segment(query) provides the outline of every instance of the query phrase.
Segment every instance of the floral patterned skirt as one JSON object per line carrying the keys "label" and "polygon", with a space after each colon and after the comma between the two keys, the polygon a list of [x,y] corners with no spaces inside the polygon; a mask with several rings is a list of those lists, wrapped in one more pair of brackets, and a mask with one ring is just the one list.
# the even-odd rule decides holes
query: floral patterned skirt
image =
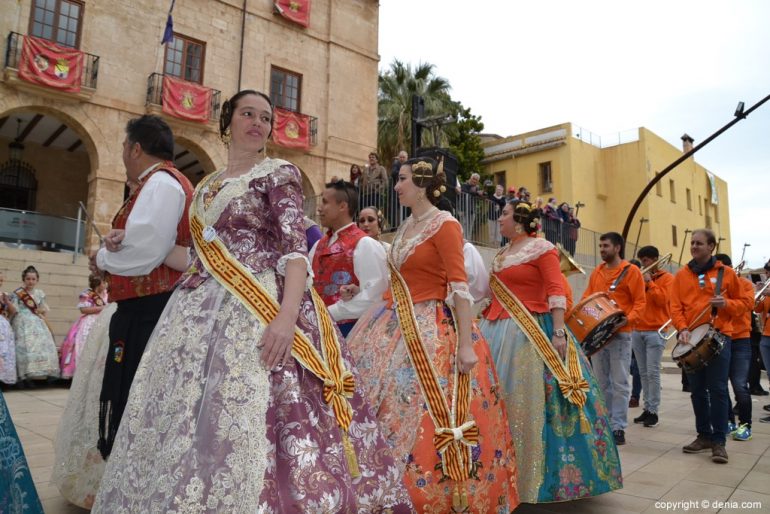
{"label": "floral patterned skirt", "polygon": [[[519,463],[518,488],[522,501],[527,503],[556,502],[593,496],[622,488],[621,465],[608,420],[604,400],[588,362],[579,346],[572,338],[570,344],[576,344],[583,374],[590,386],[584,411],[591,426],[591,434],[581,433],[578,408],[567,401],[559,390],[557,380],[548,369],[530,341],[513,320],[508,318],[493,321],[481,320],[480,328],[490,347],[499,375]],[[536,319],[550,339],[553,327],[550,314],[536,315]]]}
{"label": "floral patterned skirt", "polygon": [[[323,401],[323,383],[294,360],[276,372],[263,368],[258,345],[265,327],[232,295],[211,277],[194,289],[178,289],[170,299],[148,343],[137,373],[94,506],[93,513],[201,513],[206,512],[251,513],[318,512],[329,513],[412,512],[412,507],[389,450],[379,430],[372,411],[364,401],[360,383],[350,401],[355,414],[349,432],[360,474],[353,473],[346,458],[340,429],[329,405]],[[310,296],[305,295],[297,325],[318,345],[318,324]],[[265,288],[278,298],[279,279],[271,269],[257,276]],[[343,343],[343,359],[351,362]]]}
{"label": "floral patterned skirt", "polygon": [[2,393],[0,391],[0,446],[2,450],[0,464],[0,513],[17,514],[43,514],[43,509],[20,441]]}
{"label": "floral patterned skirt", "polygon": [[[359,320],[348,339],[348,344],[372,404],[377,410],[377,418],[399,464],[403,479],[418,512],[443,513],[452,512],[454,494],[458,486],[444,474],[432,440],[435,428],[427,410],[417,378],[402,337],[395,311],[383,305],[371,309]],[[516,487],[516,462],[506,415],[499,393],[497,378],[487,344],[474,328],[474,346],[479,362],[473,372],[471,414],[480,429],[480,444],[473,448],[472,477],[459,486],[466,493],[470,504],[467,512],[509,514],[519,503]],[[447,397],[451,398],[454,355],[456,336],[451,312],[443,302],[429,301],[415,304],[415,314],[425,347],[439,377],[439,382]]]}
{"label": "floral patterned skirt", "polygon": [[25,307],[22,307],[13,319],[12,324],[15,334],[16,356],[18,375],[20,379],[44,379],[48,377],[60,377],[58,352],[51,333],[44,321]]}
{"label": "floral patterned skirt", "polygon": [[74,377],[64,411],[60,420],[55,441],[55,460],[51,478],[51,482],[55,484],[65,499],[74,504],[88,509],[92,507],[105,467],[105,463],[97,447],[99,418],[99,402],[106,359],[109,346],[109,327],[111,318],[117,307],[117,303],[110,303],[100,314],[91,316],[96,320],[88,333],[88,337],[78,356],[78,371]]}

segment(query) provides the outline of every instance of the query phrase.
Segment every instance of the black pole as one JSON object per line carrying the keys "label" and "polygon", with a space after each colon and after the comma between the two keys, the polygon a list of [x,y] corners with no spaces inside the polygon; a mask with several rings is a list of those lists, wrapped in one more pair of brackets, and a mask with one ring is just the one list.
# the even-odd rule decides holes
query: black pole
{"label": "black pole", "polygon": [[245,26],[246,20],[247,0],[243,0],[242,19],[241,35],[240,48],[239,59],[238,82],[238,86],[237,91],[241,90],[242,79],[243,59],[243,54],[245,38]]}
{"label": "black pole", "polygon": [[748,115],[770,99],[770,94],[745,111],[739,108],[735,114],[735,118],[714,133],[703,141],[681,156],[653,178],[642,191],[632,207],[626,220],[622,234],[625,241],[629,232],[632,221],[643,201],[652,188],[667,174],[683,162],[724,132],[740,121],[746,118]]}
{"label": "black pole", "polygon": [[685,234],[683,239],[682,246],[680,254],[679,260],[678,262],[681,267],[682,263],[683,254],[686,246],[687,236],[693,231],[688,228],[686,229],[685,230]]}
{"label": "black pole", "polygon": [[424,101],[422,97],[418,95],[413,95],[412,98],[411,123],[411,156],[415,156],[417,154],[417,150],[421,145],[422,126],[419,120],[424,116]]}

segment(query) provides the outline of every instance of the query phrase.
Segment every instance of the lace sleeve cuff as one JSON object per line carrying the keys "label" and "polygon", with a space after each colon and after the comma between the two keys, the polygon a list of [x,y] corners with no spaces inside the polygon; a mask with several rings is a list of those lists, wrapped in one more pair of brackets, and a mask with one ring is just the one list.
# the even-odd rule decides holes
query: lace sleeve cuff
{"label": "lace sleeve cuff", "polygon": [[565,296],[548,296],[548,305],[550,310],[557,308],[566,310],[567,302]]}
{"label": "lace sleeve cuff", "polygon": [[450,291],[445,300],[445,302],[448,306],[453,307],[455,306],[455,297],[467,299],[470,305],[473,305],[474,299],[469,290],[468,284],[464,282],[451,282],[449,286],[450,286]]}
{"label": "lace sleeve cuff", "polygon": [[313,287],[313,277],[314,277],[311,264],[306,256],[297,252],[293,252],[279,258],[276,267],[276,272],[281,275],[285,276],[286,266],[288,260],[301,259],[305,262],[307,270],[306,291]]}

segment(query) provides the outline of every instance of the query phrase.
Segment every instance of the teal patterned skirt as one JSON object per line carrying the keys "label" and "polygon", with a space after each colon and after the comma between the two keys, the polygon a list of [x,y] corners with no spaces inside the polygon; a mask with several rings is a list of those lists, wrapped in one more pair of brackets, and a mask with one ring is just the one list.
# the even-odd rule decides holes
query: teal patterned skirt
{"label": "teal patterned skirt", "polygon": [[[522,502],[533,503],[558,502],[594,496],[622,488],[622,477],[619,457],[607,416],[604,400],[588,362],[578,344],[571,338],[569,343],[577,347],[583,374],[589,385],[584,413],[590,424],[590,433],[582,433],[579,408],[566,400],[560,391],[557,381],[536,351],[533,344],[512,319],[489,320],[483,319],[480,324],[481,331],[488,343],[497,369],[516,450],[518,469],[518,490]],[[553,329],[552,318],[549,314],[533,314],[550,341]]]}
{"label": "teal patterned skirt", "polygon": [[0,513],[7,514],[42,514],[43,510],[19,439],[4,398],[0,391]]}

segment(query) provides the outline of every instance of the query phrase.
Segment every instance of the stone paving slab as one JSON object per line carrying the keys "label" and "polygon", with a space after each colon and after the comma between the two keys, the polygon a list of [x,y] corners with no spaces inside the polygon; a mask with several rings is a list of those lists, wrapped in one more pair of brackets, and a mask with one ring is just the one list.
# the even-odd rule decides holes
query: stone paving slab
{"label": "stone paving slab", "polygon": [[[764,416],[762,406],[770,403],[770,397],[753,397],[753,439],[746,442],[728,441],[729,464],[712,464],[709,453],[690,455],[681,453],[681,446],[695,438],[694,419],[688,394],[682,392],[678,374],[662,374],[663,391],[659,426],[650,429],[631,423],[626,433],[627,445],[619,447],[625,484],[624,489],[594,498],[556,504],[520,505],[515,514],[547,514],[551,513],[592,514],[686,512],[719,512],[725,514],[759,512],[770,512],[770,424],[759,423],[757,418]],[[66,502],[50,482],[50,475],[53,464],[53,439],[69,390],[60,388],[42,388],[33,390],[12,390],[3,392],[20,436],[46,514],[81,514],[87,512]],[[641,414],[641,408],[629,409],[629,420]]]}

